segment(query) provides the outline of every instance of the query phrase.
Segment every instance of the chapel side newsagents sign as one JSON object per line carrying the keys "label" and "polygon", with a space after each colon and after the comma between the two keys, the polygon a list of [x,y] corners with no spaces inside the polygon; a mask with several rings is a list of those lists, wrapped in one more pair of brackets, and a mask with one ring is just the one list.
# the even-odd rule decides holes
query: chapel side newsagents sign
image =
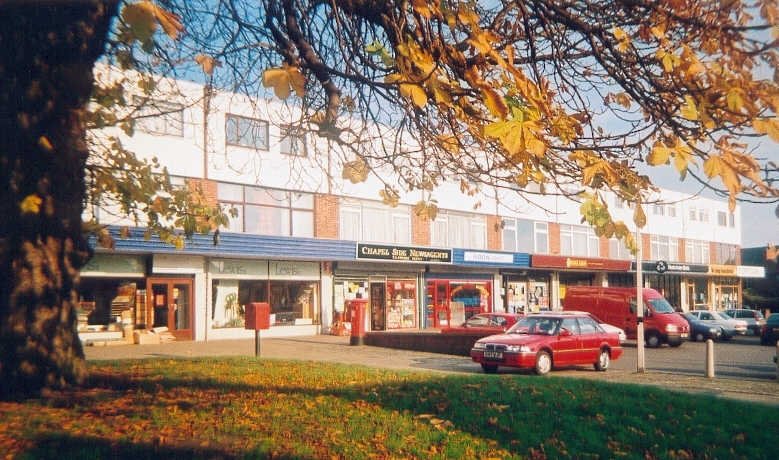
{"label": "chapel side newsagents sign", "polygon": [[440,249],[416,247],[411,247],[380,245],[358,243],[356,259],[410,262],[441,263],[452,263],[452,251],[449,249]]}

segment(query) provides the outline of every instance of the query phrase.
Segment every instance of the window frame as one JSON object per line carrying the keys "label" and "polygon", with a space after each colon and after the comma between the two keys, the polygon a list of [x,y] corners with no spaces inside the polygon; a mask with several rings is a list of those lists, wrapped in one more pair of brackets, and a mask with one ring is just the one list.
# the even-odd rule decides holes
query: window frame
{"label": "window frame", "polygon": [[[269,125],[268,121],[261,119],[230,113],[225,114],[225,143],[227,146],[247,148],[269,151]],[[247,133],[243,134],[240,132],[241,126],[236,125],[236,139],[232,139],[230,127],[232,123],[238,123],[242,121],[250,124],[246,129]],[[260,145],[256,143],[243,143],[242,140],[245,136],[250,134],[253,140],[256,140],[258,132],[261,132],[264,143]],[[257,123],[259,126],[253,126],[252,123]],[[256,127],[260,131],[255,131]]]}

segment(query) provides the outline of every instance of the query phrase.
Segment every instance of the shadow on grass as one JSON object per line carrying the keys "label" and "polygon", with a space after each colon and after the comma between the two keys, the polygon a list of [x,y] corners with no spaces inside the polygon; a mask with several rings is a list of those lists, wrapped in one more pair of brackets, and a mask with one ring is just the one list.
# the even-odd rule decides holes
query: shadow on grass
{"label": "shadow on grass", "polygon": [[239,454],[226,452],[222,449],[205,447],[197,445],[188,446],[179,443],[175,446],[168,446],[158,443],[145,443],[111,442],[101,438],[91,437],[77,437],[57,435],[38,438],[35,443],[35,447],[25,452],[24,457],[34,459],[55,459],[59,460],[78,459],[113,459],[117,460],[203,459],[214,460],[218,459],[229,460],[237,459],[270,458],[285,460],[298,459],[303,457],[274,454],[268,446],[261,446],[250,452],[243,452]]}
{"label": "shadow on grass", "polygon": [[[463,433],[521,456],[542,452],[547,458],[566,457],[669,456],[669,452],[686,452],[695,457],[721,457],[770,458],[771,433],[779,432],[779,412],[775,408],[641,386],[551,377],[538,378],[515,374],[493,375],[443,375],[393,371],[320,363],[304,363],[301,367],[286,361],[234,358],[220,359],[167,360],[162,364],[128,361],[90,366],[91,376],[84,388],[46,402],[50,406],[64,408],[99,418],[121,416],[129,420],[143,419],[150,409],[199,412],[219,425],[222,411],[252,400],[257,404],[285,395],[289,401],[316,401],[323,397],[343,402],[346,408],[370,406],[372,411],[383,411],[413,420],[445,420],[448,430]],[[27,452],[30,458],[222,458],[265,457],[273,446],[261,446],[250,452],[229,450],[246,443],[227,444],[222,448],[177,443],[175,448],[151,444],[111,443],[101,439],[66,437],[46,437],[36,440],[34,449]],[[234,381],[226,372],[234,372],[236,376],[274,375],[255,384]],[[131,399],[123,405],[106,411],[104,402],[121,397]],[[367,411],[355,420],[369,425],[379,415]],[[284,379],[285,373],[295,374],[311,372],[310,379]],[[197,373],[198,369],[218,369],[213,378]],[[420,430],[419,426],[410,421],[401,429]],[[440,439],[448,434],[431,429]],[[723,413],[727,419],[739,423],[723,423]]]}

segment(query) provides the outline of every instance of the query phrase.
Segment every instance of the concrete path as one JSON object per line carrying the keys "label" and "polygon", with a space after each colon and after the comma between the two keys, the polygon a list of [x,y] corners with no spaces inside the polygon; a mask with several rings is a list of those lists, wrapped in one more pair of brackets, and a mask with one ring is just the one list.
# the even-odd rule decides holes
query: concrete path
{"label": "concrete path", "polygon": [[[319,335],[315,336],[261,339],[260,358],[333,362],[391,369],[455,373],[481,373],[481,368],[467,357],[365,346],[350,346],[348,337]],[[583,367],[554,371],[553,376],[594,379],[614,382],[655,385],[675,390],[706,394],[775,405],[779,408],[779,383],[775,380],[757,380],[726,378],[709,379],[704,376],[681,375],[647,369],[646,373],[612,369],[604,373],[593,371],[591,367]],[[100,346],[85,346],[85,354],[88,361],[107,360],[236,356],[255,356],[255,339],[242,339],[201,342],[173,342],[156,345],[113,344]],[[501,369],[501,374],[528,374],[523,370]]]}

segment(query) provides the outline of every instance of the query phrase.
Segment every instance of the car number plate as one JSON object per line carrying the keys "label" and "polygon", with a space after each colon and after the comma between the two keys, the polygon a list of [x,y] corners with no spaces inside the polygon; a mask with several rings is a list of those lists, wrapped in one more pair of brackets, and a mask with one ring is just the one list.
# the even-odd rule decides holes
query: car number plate
{"label": "car number plate", "polygon": [[484,352],[484,358],[486,359],[495,360],[499,360],[503,359],[503,352],[501,351],[494,351],[488,350]]}
{"label": "car number plate", "polygon": [[681,336],[682,338],[686,338],[688,337],[688,333],[682,333]]}

